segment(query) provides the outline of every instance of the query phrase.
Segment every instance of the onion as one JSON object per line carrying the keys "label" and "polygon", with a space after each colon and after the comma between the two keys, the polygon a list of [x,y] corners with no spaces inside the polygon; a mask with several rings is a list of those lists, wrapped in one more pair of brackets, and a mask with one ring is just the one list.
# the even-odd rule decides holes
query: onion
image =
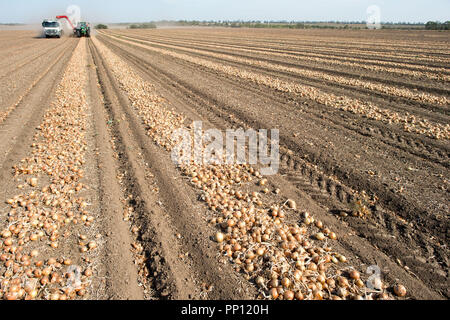
{"label": "onion", "polygon": [[34,177],[30,179],[30,184],[32,187],[36,187],[38,182],[38,179]]}
{"label": "onion", "polygon": [[8,293],[4,295],[6,296],[4,296],[6,300],[11,300],[9,301],[16,300],[18,299],[18,295],[17,292],[12,292],[14,293]]}
{"label": "onion", "polygon": [[2,237],[4,238],[8,238],[12,236],[12,235],[11,231],[7,230],[6,230],[2,232]]}
{"label": "onion", "polygon": [[289,290],[288,290],[284,292],[283,298],[286,300],[293,300],[295,296],[293,291]]}
{"label": "onion", "polygon": [[86,294],[86,290],[85,289],[81,289],[77,291],[77,295],[80,296],[84,296]]}
{"label": "onion", "polygon": [[223,242],[225,237],[223,233],[219,232],[218,231],[215,235],[215,238],[216,242],[220,243]]}
{"label": "onion", "polygon": [[313,292],[313,296],[315,300],[323,300],[324,296],[323,292],[322,291],[317,289],[318,290],[314,290]]}
{"label": "onion", "polygon": [[39,292],[35,289],[31,290],[28,294],[28,297],[32,298],[30,299],[35,299],[37,297],[38,293]]}
{"label": "onion", "polygon": [[265,281],[265,280],[262,276],[258,276],[255,281],[258,286],[263,287],[264,287]]}
{"label": "onion", "polygon": [[340,287],[337,291],[338,296],[341,298],[345,298],[348,294],[348,292],[346,288]]}
{"label": "onion", "polygon": [[403,285],[399,284],[398,284],[396,285],[395,285],[393,289],[395,294],[399,297],[403,297],[406,296],[407,292],[405,287]]}
{"label": "onion", "polygon": [[349,286],[349,283],[347,279],[341,276],[339,277],[338,278],[338,282],[339,286],[345,288]]}
{"label": "onion", "polygon": [[320,233],[316,233],[315,237],[317,240],[321,240],[320,241],[325,239],[325,235],[323,233],[319,232]]}
{"label": "onion", "polygon": [[278,291],[276,288],[272,288],[270,291],[270,296],[271,294],[272,299],[276,300],[278,297],[279,296]]}
{"label": "onion", "polygon": [[42,275],[47,276],[49,276],[50,275],[52,270],[51,267],[47,267],[43,269],[42,274]]}
{"label": "onion", "polygon": [[54,293],[50,295],[50,300],[60,300],[60,294],[58,293]]}
{"label": "onion", "polygon": [[294,275],[294,279],[297,281],[299,281],[300,280],[302,276],[302,272],[299,270],[295,270],[293,274]]}
{"label": "onion", "polygon": [[274,288],[278,287],[278,280],[274,279],[271,279],[269,282],[268,286],[270,287],[268,288]]}
{"label": "onion", "polygon": [[304,298],[304,296],[302,292],[301,291],[297,291],[295,294],[295,299],[299,300],[303,300]]}
{"label": "onion", "polygon": [[42,277],[40,281],[41,285],[45,286],[46,285],[49,283],[49,278],[45,276],[46,277]]}
{"label": "onion", "polygon": [[287,206],[291,209],[295,210],[297,209],[297,205],[295,201],[290,199],[288,199],[287,202]]}
{"label": "onion", "polygon": [[364,287],[364,283],[361,279],[357,279],[355,282],[355,283],[358,287],[362,288]]}
{"label": "onion", "polygon": [[352,269],[349,273],[350,278],[354,280],[356,280],[360,279],[360,275],[359,272],[353,269],[353,271]]}
{"label": "onion", "polygon": [[289,287],[291,283],[291,281],[287,278],[286,277],[282,279],[281,283],[285,288],[289,288]]}

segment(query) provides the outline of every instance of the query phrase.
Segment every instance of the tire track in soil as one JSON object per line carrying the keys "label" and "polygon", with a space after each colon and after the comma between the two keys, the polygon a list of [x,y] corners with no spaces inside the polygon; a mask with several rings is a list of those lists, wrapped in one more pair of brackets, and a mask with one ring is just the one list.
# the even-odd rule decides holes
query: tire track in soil
{"label": "tire track in soil", "polygon": [[[223,277],[216,270],[228,270],[232,274],[229,266],[219,266],[215,258],[216,252],[209,241],[205,240],[205,230],[209,227],[199,216],[200,207],[191,201],[197,197],[176,182],[183,179],[178,172],[168,164],[172,164],[169,156],[161,154],[158,148],[151,143],[136,116],[132,113],[127,98],[121,93],[115,80],[104,65],[95,47],[91,44],[94,60],[98,68],[98,75],[105,99],[105,106],[112,122],[112,131],[118,143],[118,149],[122,170],[127,173],[124,179],[126,183],[126,192],[133,195],[134,221],[141,231],[139,239],[143,246],[148,260],[147,266],[150,272],[151,287],[158,299],[194,299],[205,298],[204,293],[200,291],[200,281],[216,285],[207,297],[214,299],[222,299],[251,298],[252,287],[245,285],[239,276]],[[149,172],[155,176],[160,192],[158,197],[148,187],[152,184],[148,180]],[[177,239],[176,233],[186,235],[186,239]],[[148,163],[149,169],[144,169]]]}
{"label": "tire track in soil", "polygon": [[[436,285],[436,282],[446,283],[444,279],[430,271],[427,264],[418,262],[416,258],[410,256],[411,246],[423,251],[422,246],[430,246],[424,234],[407,235],[414,231],[394,214],[378,206],[375,211],[373,220],[362,222],[358,218],[348,217],[344,223],[349,224],[362,238],[366,238],[391,257],[400,258],[415,272],[417,272],[428,285],[442,291],[442,295],[449,295],[445,291],[445,286]],[[288,154],[283,154],[282,160],[283,168],[283,173],[288,175],[287,180],[293,183],[296,187],[309,195],[322,206],[340,210],[348,210],[348,205],[353,197],[353,192],[346,187],[315,170],[313,166],[303,160]],[[132,53],[122,51],[119,55],[129,61],[155,82],[163,82],[165,89],[178,92],[178,96],[199,113],[207,117],[212,115],[225,121],[211,120],[215,124],[226,128],[242,126],[242,122],[235,123],[225,120],[229,117],[219,110],[226,108],[210,98],[200,94],[185,84],[180,84],[179,80],[170,77],[155,66],[151,65],[141,58],[133,57]],[[393,232],[401,238],[397,241],[390,239]],[[386,225],[386,220],[392,225],[390,230]],[[401,232],[395,230],[405,230]]]}
{"label": "tire track in soil", "polygon": [[123,195],[116,177],[117,170],[114,158],[114,153],[110,144],[110,138],[106,124],[106,116],[103,104],[103,98],[100,90],[94,62],[89,46],[87,49],[88,63],[87,67],[89,79],[86,90],[90,107],[92,135],[93,145],[91,157],[94,158],[98,191],[100,217],[98,223],[100,231],[107,239],[104,245],[104,251],[101,257],[102,275],[105,279],[104,298],[118,300],[143,300],[143,292],[138,283],[138,275],[131,251],[132,242],[127,224],[123,221],[122,214],[124,207],[121,201]]}

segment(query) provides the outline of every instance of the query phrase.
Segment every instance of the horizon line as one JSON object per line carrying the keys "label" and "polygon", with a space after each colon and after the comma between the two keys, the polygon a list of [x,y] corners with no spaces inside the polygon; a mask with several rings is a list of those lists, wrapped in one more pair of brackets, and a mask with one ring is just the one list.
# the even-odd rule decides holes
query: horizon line
{"label": "horizon line", "polygon": [[[224,23],[232,22],[251,23],[330,23],[353,24],[364,24],[368,22],[364,20],[359,21],[357,20],[353,21],[335,20],[244,20],[240,19],[234,20],[204,20],[191,19],[193,20],[183,19],[174,20],[160,19],[162,20],[138,21],[131,21],[109,22],[101,22],[108,24],[121,24],[144,23],[173,22],[201,22]],[[449,22],[450,20],[443,21],[439,20],[429,20],[427,21],[408,22],[404,21],[381,21],[380,24],[425,24],[428,22],[437,22],[442,23]],[[0,22],[0,25],[29,25],[33,23],[15,22]],[[101,20],[96,21],[100,22]]]}

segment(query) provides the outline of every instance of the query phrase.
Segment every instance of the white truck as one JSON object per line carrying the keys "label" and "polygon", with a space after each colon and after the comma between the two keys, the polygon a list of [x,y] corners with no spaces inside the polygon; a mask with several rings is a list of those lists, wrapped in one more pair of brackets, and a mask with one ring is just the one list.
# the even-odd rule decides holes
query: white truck
{"label": "white truck", "polygon": [[46,38],[55,37],[59,38],[63,35],[63,31],[61,25],[59,21],[49,20],[47,19],[43,21],[42,25],[43,29],[43,32]]}

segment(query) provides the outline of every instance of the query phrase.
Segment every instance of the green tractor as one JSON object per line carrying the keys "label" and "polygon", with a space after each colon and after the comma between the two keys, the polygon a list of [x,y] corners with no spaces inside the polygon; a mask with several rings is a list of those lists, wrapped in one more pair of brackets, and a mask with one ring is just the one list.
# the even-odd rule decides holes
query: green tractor
{"label": "green tractor", "polygon": [[76,29],[75,27],[75,33],[77,37],[90,37],[90,31],[91,33],[90,24],[86,22],[80,22],[77,25]]}

